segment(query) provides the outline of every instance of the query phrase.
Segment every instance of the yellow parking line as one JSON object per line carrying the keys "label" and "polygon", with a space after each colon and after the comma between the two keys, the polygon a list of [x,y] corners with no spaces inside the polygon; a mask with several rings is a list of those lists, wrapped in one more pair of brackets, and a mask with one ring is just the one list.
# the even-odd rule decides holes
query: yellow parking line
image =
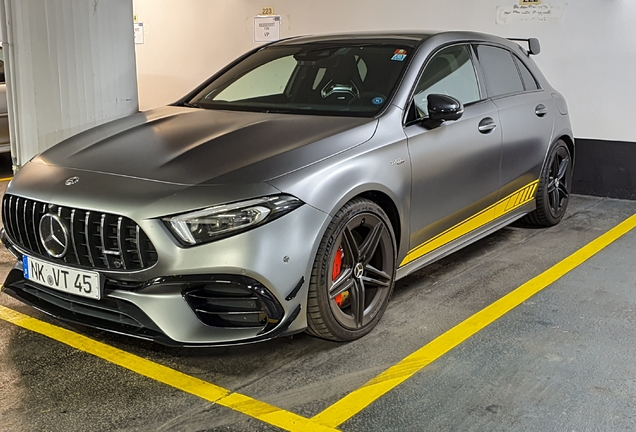
{"label": "yellow parking line", "polygon": [[319,431],[332,430],[357,414],[373,402],[461,343],[554,282],[631,230],[636,226],[636,214],[629,218],[544,272],[451,329],[337,402],[310,419],[215,385],[71,331],[33,318],[0,305],[0,318],[19,326],[43,335],[175,388],[289,431]]}
{"label": "yellow parking line", "polygon": [[154,362],[71,331],[28,316],[0,305],[0,319],[7,321],[21,327],[43,335],[152,379],[219,405],[226,407],[255,418],[288,431],[332,431],[336,429],[317,424],[306,418],[266,403],[215,385]]}
{"label": "yellow parking line", "polygon": [[314,417],[312,419],[328,427],[337,427],[361,411],[373,402],[458,345],[569,272],[631,230],[636,226],[636,214],[623,222],[547,270],[435,339],[368,382],[360,388],[352,392]]}
{"label": "yellow parking line", "polygon": [[7,177],[5,178],[0,178],[0,182],[5,181],[9,181],[13,179],[13,177]]}

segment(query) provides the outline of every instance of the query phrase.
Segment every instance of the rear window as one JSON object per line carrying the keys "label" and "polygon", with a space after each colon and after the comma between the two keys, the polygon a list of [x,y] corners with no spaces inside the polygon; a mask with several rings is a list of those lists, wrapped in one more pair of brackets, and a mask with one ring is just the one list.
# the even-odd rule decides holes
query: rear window
{"label": "rear window", "polygon": [[412,47],[395,45],[349,45],[329,46],[312,44],[301,46],[274,46],[265,48],[253,54],[224,73],[187,103],[202,108],[270,112],[355,116],[374,116],[382,109],[393,94],[411,56]]}

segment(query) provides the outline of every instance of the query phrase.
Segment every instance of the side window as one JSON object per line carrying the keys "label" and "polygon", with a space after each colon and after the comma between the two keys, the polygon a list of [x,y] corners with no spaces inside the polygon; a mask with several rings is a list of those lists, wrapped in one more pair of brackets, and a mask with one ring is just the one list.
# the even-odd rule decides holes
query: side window
{"label": "side window", "polygon": [[427,95],[432,94],[443,94],[451,96],[466,104],[480,100],[479,86],[468,48],[465,44],[446,48],[435,54],[426,67],[415,89],[414,100],[419,116],[424,117],[428,115],[427,106]]}
{"label": "side window", "polygon": [[487,45],[477,45],[477,52],[480,64],[485,76],[486,87],[490,97],[494,97],[524,91],[524,87],[516,65],[514,64],[513,56],[509,51],[505,49]]}
{"label": "side window", "polygon": [[514,57],[515,63],[516,63],[521,74],[525,90],[528,91],[537,90],[538,88],[536,81],[531,73],[524,63],[516,57]]}

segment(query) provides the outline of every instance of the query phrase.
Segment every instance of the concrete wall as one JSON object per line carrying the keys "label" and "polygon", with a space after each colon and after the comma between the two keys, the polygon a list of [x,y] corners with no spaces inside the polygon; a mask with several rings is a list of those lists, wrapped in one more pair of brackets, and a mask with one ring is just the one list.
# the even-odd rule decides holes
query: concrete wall
{"label": "concrete wall", "polygon": [[89,128],[136,112],[138,107],[132,21],[132,0],[111,0],[105,1],[83,0],[5,0],[0,5],[0,19],[7,79],[9,118],[11,122],[11,143],[13,160],[16,167],[23,165],[33,156],[69,137]]}
{"label": "concrete wall", "polygon": [[636,100],[636,80],[633,76],[636,69],[636,28],[633,24],[636,13],[636,0],[543,0],[543,11],[550,11],[548,15],[508,14],[519,2],[515,0],[394,0],[390,2],[382,0],[270,0],[266,2],[251,0],[133,0],[134,11],[145,28],[145,44],[136,46],[139,85],[140,107],[146,109],[170,103],[191,89],[225,64],[256,45],[252,41],[252,19],[264,6],[273,6],[276,14],[282,16],[282,36],[366,30],[416,29],[484,31],[507,37],[539,37],[544,51],[535,59],[551,82],[565,95],[569,103],[576,136],[609,140],[636,141],[636,122],[632,120],[632,101]]}

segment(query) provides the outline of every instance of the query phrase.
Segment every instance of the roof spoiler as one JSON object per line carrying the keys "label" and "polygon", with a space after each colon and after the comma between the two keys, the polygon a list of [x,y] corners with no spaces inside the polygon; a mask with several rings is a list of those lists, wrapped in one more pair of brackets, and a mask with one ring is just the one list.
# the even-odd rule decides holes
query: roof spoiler
{"label": "roof spoiler", "polygon": [[528,44],[528,53],[531,55],[537,55],[540,53],[541,49],[539,40],[536,38],[523,39],[517,38],[507,38],[512,41],[516,41],[527,42]]}

